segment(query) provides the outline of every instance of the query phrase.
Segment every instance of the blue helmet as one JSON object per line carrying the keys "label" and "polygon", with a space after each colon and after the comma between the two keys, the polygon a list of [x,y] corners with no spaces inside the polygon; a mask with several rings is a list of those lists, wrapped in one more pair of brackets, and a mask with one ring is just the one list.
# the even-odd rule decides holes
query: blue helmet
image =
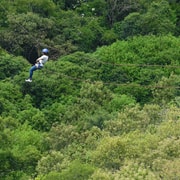
{"label": "blue helmet", "polygon": [[43,50],[42,48],[42,53],[49,53],[49,50],[45,48]]}

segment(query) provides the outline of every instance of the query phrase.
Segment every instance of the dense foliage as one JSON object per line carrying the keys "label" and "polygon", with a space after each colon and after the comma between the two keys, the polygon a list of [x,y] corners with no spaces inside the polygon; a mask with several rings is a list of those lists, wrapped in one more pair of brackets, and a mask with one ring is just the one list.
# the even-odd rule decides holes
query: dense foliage
{"label": "dense foliage", "polygon": [[[114,0],[100,0],[84,1],[68,0],[64,1],[54,0],[23,0],[9,1],[1,0],[0,5],[0,87],[0,179],[9,180],[21,180],[25,179],[44,180],[121,180],[129,179],[148,180],[167,180],[180,178],[180,85],[180,63],[179,10],[178,1],[152,0],[128,0],[119,2]],[[50,60],[43,69],[35,72],[32,84],[24,81],[27,77],[30,66],[38,55],[41,48],[47,46],[50,50]]]}
{"label": "dense foliage", "polygon": [[11,53],[25,56],[32,64],[38,55],[42,47],[48,47],[51,51],[51,58],[56,59],[60,56],[69,54],[78,50],[79,51],[92,52],[102,45],[109,45],[119,39],[123,40],[136,35],[166,35],[170,33],[175,36],[179,36],[180,30],[180,15],[179,0],[148,0],[123,0],[119,1],[115,0],[53,0],[19,0],[13,1],[1,0],[0,7],[0,46],[2,47]]}
{"label": "dense foliage", "polygon": [[143,37],[135,37],[127,41],[119,41],[109,46],[103,47],[92,53],[77,52],[54,61],[49,61],[43,70],[35,72],[33,82],[29,84],[24,82],[28,72],[29,64],[23,58],[12,56],[1,50],[1,70],[0,95],[1,147],[0,151],[1,167],[1,179],[25,179],[29,178],[44,179],[123,179],[127,177],[131,179],[168,179],[179,178],[179,160],[180,156],[179,147],[179,130],[180,126],[179,111],[180,106],[179,89],[180,80],[179,75],[179,62],[180,52],[177,47],[180,43],[180,39],[172,36],[147,36]]}

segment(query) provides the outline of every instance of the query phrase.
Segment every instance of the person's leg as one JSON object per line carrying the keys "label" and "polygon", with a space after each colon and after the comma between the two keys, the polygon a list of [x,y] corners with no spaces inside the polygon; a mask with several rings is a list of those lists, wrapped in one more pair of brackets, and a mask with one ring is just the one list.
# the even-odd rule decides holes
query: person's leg
{"label": "person's leg", "polygon": [[37,69],[36,65],[35,65],[31,67],[29,73],[29,79],[32,80],[33,73],[36,69],[37,71]]}

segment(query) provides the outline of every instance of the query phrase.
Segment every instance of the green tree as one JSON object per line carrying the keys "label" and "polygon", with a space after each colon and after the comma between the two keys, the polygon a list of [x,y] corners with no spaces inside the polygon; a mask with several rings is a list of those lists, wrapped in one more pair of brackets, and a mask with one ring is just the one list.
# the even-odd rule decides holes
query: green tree
{"label": "green tree", "polygon": [[119,169],[119,167],[123,164],[125,156],[127,143],[127,139],[123,139],[119,137],[106,137],[102,139],[94,152],[92,152],[92,160],[94,164],[100,168],[115,169],[113,170]]}
{"label": "green tree", "polygon": [[28,64],[23,58],[19,56],[20,57],[16,57],[11,55],[4,51],[5,50],[0,49],[0,57],[1,55],[0,64],[0,80],[2,80],[8,78],[14,78],[14,76],[21,73],[21,71],[25,70],[25,68]]}
{"label": "green tree", "polygon": [[42,134],[35,130],[34,130],[29,126],[25,124],[24,125],[19,127],[12,132],[12,135],[13,139],[11,140],[12,142],[11,152],[13,155],[17,160],[19,170],[20,170],[33,177],[34,174],[35,176],[35,168],[39,159],[41,158],[41,154],[45,149],[43,142],[43,138]]}
{"label": "green tree", "polygon": [[104,30],[100,25],[97,18],[88,18],[87,20],[88,22],[80,28],[80,35],[79,35],[81,39],[80,38],[79,43],[78,41],[80,47],[79,50],[87,52],[91,52],[95,50],[97,47],[101,45],[101,40]]}
{"label": "green tree", "polygon": [[53,171],[59,172],[59,173],[61,172],[69,166],[70,162],[67,157],[60,152],[58,151],[51,151],[47,156],[43,156],[38,162],[38,164],[36,168],[36,169],[38,172],[39,176],[41,175],[45,175],[51,173]]}
{"label": "green tree", "polygon": [[149,8],[147,13],[142,20],[142,34],[146,34],[151,33],[156,35],[157,34],[166,34],[170,33],[174,34],[175,30],[176,16],[167,1],[162,1],[158,3],[153,2]]}
{"label": "green tree", "polygon": [[122,39],[126,39],[126,38],[138,35],[145,35],[149,34],[160,35],[172,33],[173,34],[175,33],[176,21],[176,15],[167,1],[162,1],[160,2],[154,2],[148,7],[148,11],[144,13],[139,12],[135,12],[130,14],[126,16],[124,20],[120,22],[117,22],[114,26],[115,32],[119,34],[119,38]]}
{"label": "green tree", "polygon": [[179,70],[178,69],[179,63],[176,58],[180,55],[176,47],[179,46],[179,39],[173,36],[169,35],[167,36],[158,36],[160,37],[152,36],[141,36],[135,37],[126,41],[118,41],[110,46],[106,47],[102,47],[97,50],[93,55],[95,56],[96,66],[100,66],[99,70],[99,77],[105,84],[109,84],[112,86],[109,86],[114,93],[132,95],[139,102],[144,103],[152,99],[152,92],[153,88],[156,84],[162,77],[162,76],[169,77],[171,73],[179,74]]}
{"label": "green tree", "polygon": [[76,140],[78,141],[80,135],[79,134],[76,126],[69,125],[65,125],[61,124],[62,125],[53,126],[48,134],[46,139],[47,139],[48,144],[49,144],[51,149],[59,151],[64,148],[71,144],[72,142],[76,142]]}
{"label": "green tree", "polygon": [[82,96],[80,97],[84,97],[90,99],[100,105],[103,105],[105,102],[110,100],[111,98],[112,100],[112,95],[111,93],[102,82],[99,81],[98,83],[98,81],[94,83],[84,83],[81,89],[80,95]]}
{"label": "green tree", "polygon": [[1,160],[0,167],[1,167],[0,176],[1,179],[16,179],[25,178],[23,179],[29,178],[35,173],[35,169],[36,163],[40,156],[41,152],[43,149],[42,142],[42,138],[41,138],[39,133],[35,131],[31,131],[30,128],[25,129],[25,126],[22,127],[20,123],[15,119],[11,117],[5,118],[1,118],[0,116],[0,127],[1,131],[0,136],[0,162]]}
{"label": "green tree", "polygon": [[117,179],[122,180],[127,178],[132,179],[147,180],[151,179],[152,180],[159,180],[159,179],[155,173],[151,170],[149,169],[151,168],[144,167],[146,166],[142,163],[136,162],[129,160],[127,160],[121,168],[122,169],[118,171],[114,174],[114,178]]}
{"label": "green tree", "polygon": [[16,114],[19,110],[21,106],[20,103],[21,105],[22,96],[23,96],[18,85],[14,85],[10,82],[12,81],[1,81],[0,84],[0,103],[1,111],[0,109],[1,116],[6,117],[10,116],[15,117],[16,117],[17,114]]}
{"label": "green tree", "polygon": [[145,105],[142,110],[140,106],[136,104],[136,106],[132,107],[127,107],[123,110],[119,111],[118,117],[115,119],[105,122],[105,127],[104,125],[105,130],[107,127],[108,132],[112,133],[113,135],[117,135],[125,133],[129,133],[129,132],[138,130],[141,131],[145,131],[148,126],[155,125],[160,123],[163,121],[163,117],[159,115],[161,112],[160,107],[157,105]]}
{"label": "green tree", "polygon": [[132,106],[136,104],[134,103],[136,103],[134,98],[124,94],[120,95],[116,94],[112,96],[114,97],[113,98],[109,103],[108,108],[112,111],[119,111],[127,106]]}
{"label": "green tree", "polygon": [[9,27],[1,31],[1,46],[8,51],[17,55],[21,54],[23,55],[33,63],[37,57],[41,47],[48,46],[45,41],[46,37],[47,39],[48,31],[52,28],[53,24],[52,20],[51,20],[47,18],[43,18],[36,14],[29,12],[25,13],[27,14],[21,13],[23,14],[8,14],[8,21]]}
{"label": "green tree", "polygon": [[135,13],[130,13],[129,15],[125,17],[123,21],[114,23],[113,28],[116,33],[120,39],[124,39],[128,37],[131,37],[136,35],[140,35],[141,33],[141,24],[140,24],[142,20],[141,14],[138,12],[133,12]]}
{"label": "green tree", "polygon": [[81,161],[75,160],[77,161],[74,161],[70,164],[68,168],[60,173],[60,180],[72,179],[73,180],[79,179],[80,180],[88,179],[94,171],[95,169],[92,165],[80,162]]}
{"label": "green tree", "polygon": [[138,2],[135,0],[130,0],[126,1],[124,0],[120,2],[116,0],[108,0],[107,3],[107,10],[108,8],[107,18],[110,25],[113,25],[115,22],[120,21],[130,13],[136,10],[137,10],[138,6]]}
{"label": "green tree", "polygon": [[99,169],[95,170],[95,171],[91,176],[90,180],[100,180],[98,179],[105,180],[112,180],[113,179],[113,175],[112,175],[111,171],[109,171],[102,169]]}
{"label": "green tree", "polygon": [[18,1],[14,1],[8,2],[8,6],[4,6],[10,8],[10,10],[14,10],[12,11],[8,11],[9,13],[14,12],[18,13],[19,14],[28,12],[32,12],[40,15],[41,16],[48,17],[52,15],[54,13],[55,9],[55,5],[52,0],[31,0],[27,1],[23,0],[16,0]]}
{"label": "green tree", "polygon": [[88,164],[80,162],[81,161],[75,160],[77,161],[74,161],[70,164],[68,168],[64,170],[60,173],[55,171],[52,171],[48,174],[42,177],[42,176],[35,178],[38,180],[40,179],[38,178],[45,180],[50,180],[48,179],[54,180],[58,179],[61,180],[65,180],[69,179],[74,180],[78,179],[81,180],[88,179],[94,171],[95,169],[94,167]]}
{"label": "green tree", "polygon": [[169,78],[162,77],[162,78],[157,84],[158,87],[159,85],[159,88],[153,90],[153,96],[154,96],[153,100],[154,102],[158,102],[162,104],[166,104],[180,95],[179,92],[178,88],[180,87],[178,87],[179,81],[179,75],[175,75],[171,74]]}
{"label": "green tree", "polygon": [[38,109],[31,107],[27,108],[29,109],[25,109],[20,112],[19,113],[17,117],[18,119],[21,123],[25,123],[25,122],[31,126],[35,129],[37,130],[41,130],[45,131],[49,129],[50,127],[48,126],[50,126],[47,121],[46,122],[45,116],[42,111],[41,111]]}
{"label": "green tree", "polygon": [[178,0],[174,0],[174,1],[169,0],[169,2],[172,8],[176,13],[176,18],[177,16],[176,23],[176,31],[175,33],[178,37],[180,34],[180,7],[178,5],[179,1],[178,3]]}

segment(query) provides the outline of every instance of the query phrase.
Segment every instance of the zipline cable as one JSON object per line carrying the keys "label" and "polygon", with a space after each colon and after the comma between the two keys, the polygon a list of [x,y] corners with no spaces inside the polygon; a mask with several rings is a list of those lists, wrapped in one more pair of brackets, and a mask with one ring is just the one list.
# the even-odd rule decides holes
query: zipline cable
{"label": "zipline cable", "polygon": [[87,79],[78,78],[76,77],[72,77],[72,76],[61,73],[57,73],[52,71],[45,70],[47,71],[42,72],[46,75],[52,74],[56,74],[58,76],[56,77],[61,77],[66,78],[75,82],[85,82],[93,84],[95,84],[99,81],[101,81],[103,84],[108,85],[113,85],[126,87],[130,87],[139,88],[141,87],[149,89],[167,89],[169,88],[180,89],[180,86],[166,85],[148,85],[136,84],[132,82],[133,83],[128,83],[112,82],[104,82],[103,80],[99,80],[93,81],[87,78]]}
{"label": "zipline cable", "polygon": [[105,64],[115,66],[119,66],[124,67],[122,66],[131,67],[155,67],[170,68],[180,68],[180,65],[166,65],[152,64],[137,64],[123,63],[113,63],[100,60],[97,59],[93,60],[92,58],[92,61],[97,62],[103,64]]}

